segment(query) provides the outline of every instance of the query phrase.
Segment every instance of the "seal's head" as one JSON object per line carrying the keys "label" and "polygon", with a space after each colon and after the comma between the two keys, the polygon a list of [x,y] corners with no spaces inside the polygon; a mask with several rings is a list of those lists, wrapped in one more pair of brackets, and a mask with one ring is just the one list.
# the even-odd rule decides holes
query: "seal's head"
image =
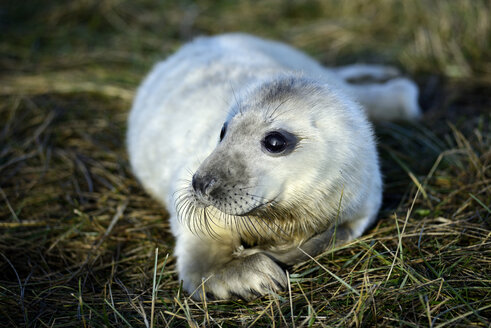
{"label": "seal's head", "polygon": [[356,209],[373,171],[379,173],[371,128],[359,106],[336,91],[321,83],[295,76],[283,76],[260,84],[238,97],[221,129],[218,146],[200,165],[184,195],[178,198],[178,208],[181,218],[189,221],[191,227],[209,227],[208,222],[223,226],[231,225],[233,231],[259,238],[269,232],[305,235],[324,230],[339,215]]}

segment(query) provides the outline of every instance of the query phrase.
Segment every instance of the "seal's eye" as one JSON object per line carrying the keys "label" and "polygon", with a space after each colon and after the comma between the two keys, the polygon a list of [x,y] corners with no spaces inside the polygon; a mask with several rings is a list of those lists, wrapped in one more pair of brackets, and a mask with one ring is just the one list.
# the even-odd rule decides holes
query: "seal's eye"
{"label": "seal's eye", "polygon": [[222,141],[226,133],[227,128],[227,124],[226,121],[222,127],[220,134],[220,142]]}
{"label": "seal's eye", "polygon": [[292,134],[286,131],[279,130],[277,131],[272,131],[267,133],[261,143],[264,150],[271,155],[285,155],[289,153],[294,149],[297,142],[297,138]]}
{"label": "seal's eye", "polygon": [[282,135],[278,132],[273,132],[266,135],[266,136],[263,141],[263,144],[267,151],[271,152],[272,153],[277,153],[281,152],[285,149],[287,145],[287,141],[283,135]]}

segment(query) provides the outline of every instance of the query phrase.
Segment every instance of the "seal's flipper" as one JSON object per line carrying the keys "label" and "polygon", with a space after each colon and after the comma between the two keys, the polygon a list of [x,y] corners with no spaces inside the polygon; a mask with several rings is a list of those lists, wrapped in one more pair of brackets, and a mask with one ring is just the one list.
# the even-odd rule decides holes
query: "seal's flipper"
{"label": "seal's flipper", "polygon": [[355,83],[370,80],[372,83],[377,82],[383,82],[392,79],[401,75],[400,71],[396,68],[391,66],[380,65],[354,64],[352,65],[344,66],[333,69],[336,74],[344,80],[349,83]]}

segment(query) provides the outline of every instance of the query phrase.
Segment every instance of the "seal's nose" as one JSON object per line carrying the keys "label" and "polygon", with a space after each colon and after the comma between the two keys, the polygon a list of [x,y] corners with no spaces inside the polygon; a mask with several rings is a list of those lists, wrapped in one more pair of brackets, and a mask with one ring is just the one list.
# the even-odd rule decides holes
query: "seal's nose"
{"label": "seal's nose", "polygon": [[212,186],[216,183],[216,179],[212,176],[211,175],[199,176],[198,174],[194,174],[192,178],[192,186],[194,190],[196,193],[200,193],[203,195],[207,195],[213,190]]}

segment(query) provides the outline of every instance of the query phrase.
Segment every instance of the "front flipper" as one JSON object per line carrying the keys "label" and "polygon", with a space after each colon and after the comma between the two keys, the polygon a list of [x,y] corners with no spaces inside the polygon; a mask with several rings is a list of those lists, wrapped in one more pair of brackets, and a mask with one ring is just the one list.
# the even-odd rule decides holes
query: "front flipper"
{"label": "front flipper", "polygon": [[214,297],[220,299],[228,299],[237,298],[249,300],[259,297],[272,292],[278,292],[285,289],[287,285],[287,280],[285,272],[271,259],[264,254],[259,253],[241,258],[237,258],[220,268],[216,268],[205,281],[204,285],[207,295],[211,294]]}
{"label": "front flipper", "polygon": [[218,299],[229,299],[238,298],[250,300],[269,293],[283,290],[287,285],[287,278],[284,270],[265,254],[260,252],[252,253],[237,251],[240,245],[238,242],[224,235],[216,239],[196,236],[187,231],[177,236],[176,251],[178,271],[184,287],[197,300],[204,298],[203,291],[206,297]]}

